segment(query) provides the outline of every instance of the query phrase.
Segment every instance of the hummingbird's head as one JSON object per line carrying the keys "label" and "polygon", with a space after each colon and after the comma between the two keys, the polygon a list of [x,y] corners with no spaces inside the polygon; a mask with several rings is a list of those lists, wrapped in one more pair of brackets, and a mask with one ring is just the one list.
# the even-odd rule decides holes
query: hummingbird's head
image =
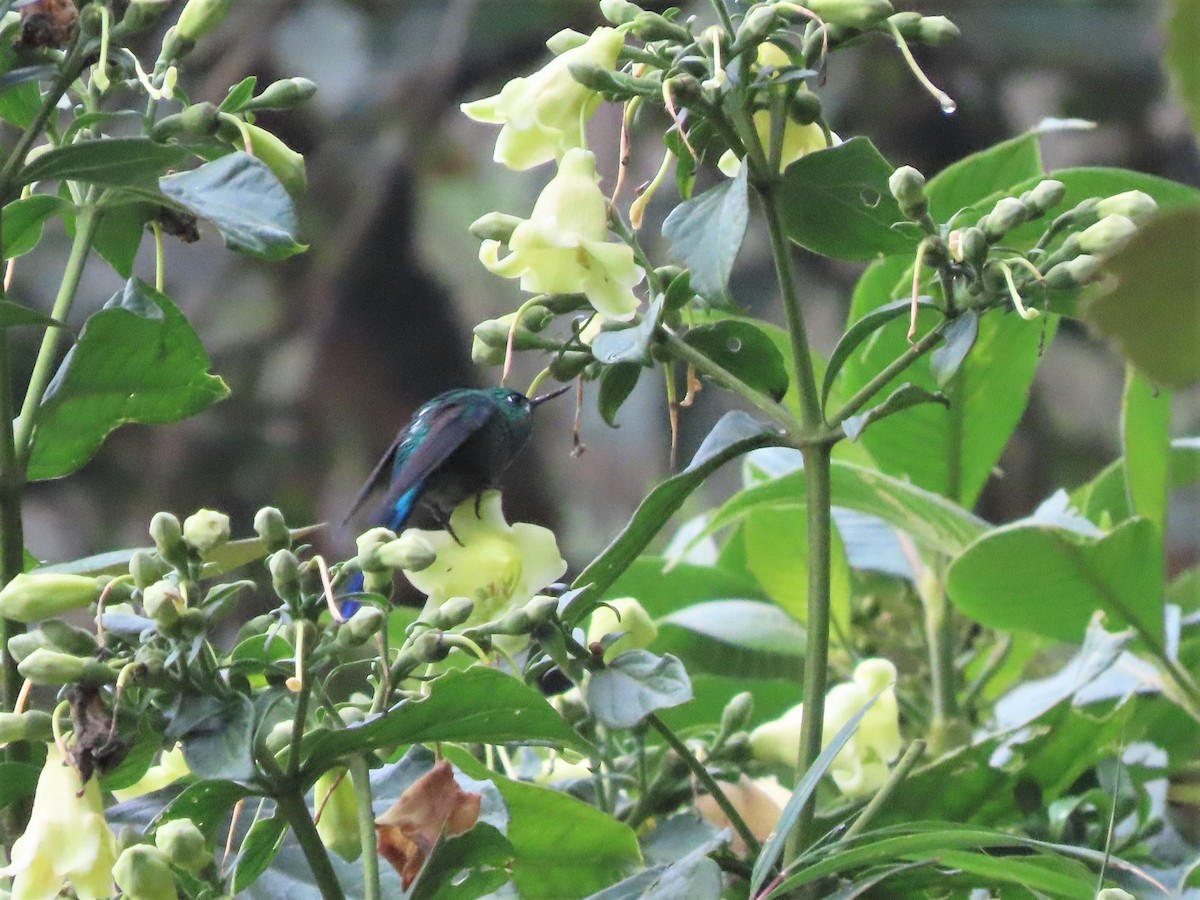
{"label": "hummingbird's head", "polygon": [[561,395],[571,388],[569,384],[549,393],[531,398],[518,391],[504,388],[493,388],[488,391],[494,403],[507,415],[515,417],[529,416],[534,408],[546,401]]}

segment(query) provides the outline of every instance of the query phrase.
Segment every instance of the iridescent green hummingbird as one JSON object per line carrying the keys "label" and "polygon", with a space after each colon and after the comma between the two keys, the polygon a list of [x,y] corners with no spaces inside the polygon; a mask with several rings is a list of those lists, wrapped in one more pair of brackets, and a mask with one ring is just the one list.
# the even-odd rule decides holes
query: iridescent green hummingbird
{"label": "iridescent green hummingbird", "polygon": [[530,399],[520,392],[503,388],[452,390],[438,395],[419,408],[378,463],[354,501],[346,522],[359,510],[374,491],[388,483],[374,521],[398,533],[418,504],[426,507],[441,526],[448,527],[450,513],[465,500],[497,486],[501,477],[531,436],[533,409],[570,389],[569,385],[545,395]]}

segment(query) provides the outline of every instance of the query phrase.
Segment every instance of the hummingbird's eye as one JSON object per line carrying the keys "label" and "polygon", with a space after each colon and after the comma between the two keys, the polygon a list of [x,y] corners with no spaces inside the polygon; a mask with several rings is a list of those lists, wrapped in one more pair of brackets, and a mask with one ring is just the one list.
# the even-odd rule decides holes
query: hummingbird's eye
{"label": "hummingbird's eye", "polygon": [[521,395],[514,392],[512,392],[507,395],[506,399],[509,404],[515,406],[519,405],[522,399],[524,399]]}

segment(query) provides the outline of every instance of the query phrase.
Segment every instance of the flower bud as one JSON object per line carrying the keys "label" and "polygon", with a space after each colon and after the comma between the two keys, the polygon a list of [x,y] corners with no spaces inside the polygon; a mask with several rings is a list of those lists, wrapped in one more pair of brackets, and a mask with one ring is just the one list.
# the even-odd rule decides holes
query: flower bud
{"label": "flower bud", "polygon": [[506,350],[502,347],[492,346],[482,340],[479,336],[475,335],[472,340],[471,357],[473,363],[483,366],[492,366],[502,364],[506,357]]}
{"label": "flower bud", "polygon": [[537,625],[551,620],[558,610],[559,603],[558,598],[545,595],[536,595],[527,603],[523,609],[533,624]]}
{"label": "flower bud", "polygon": [[958,247],[961,260],[978,268],[983,266],[987,259],[988,245],[986,237],[980,228],[972,226],[959,231]]}
{"label": "flower bud", "polygon": [[757,47],[782,24],[780,14],[773,5],[760,5],[751,9],[743,19],[737,30],[735,39],[731,49],[731,54],[736,55]]}
{"label": "flower bud", "polygon": [[415,530],[411,529],[378,549],[377,557],[384,566],[393,570],[398,569],[410,572],[419,572],[431,566],[436,559],[436,553],[429,541]]}
{"label": "flower bud", "polygon": [[480,240],[496,240],[507,244],[516,226],[523,221],[521,218],[496,211],[492,211],[478,218],[469,227],[470,234]]}
{"label": "flower bud", "polygon": [[1005,197],[998,201],[992,210],[979,221],[978,225],[983,231],[990,244],[998,241],[1009,232],[1027,220],[1029,211],[1024,203],[1013,197]]}
{"label": "flower bud", "polygon": [[1040,182],[1021,198],[1035,215],[1041,215],[1062,202],[1066,192],[1065,185],[1060,181],[1049,179]]}
{"label": "flower bud", "polygon": [[263,507],[256,513],[253,524],[255,532],[266,544],[268,550],[272,552],[282,549],[289,549],[291,545],[291,536],[282,513],[276,507]]}
{"label": "flower bud", "polygon": [[443,644],[441,631],[430,629],[419,634],[405,650],[420,663],[428,663],[440,661],[446,656],[448,650]]}
{"label": "flower bud", "polygon": [[1138,900],[1134,895],[1120,888],[1108,888],[1098,892],[1096,896],[1095,900]]}
{"label": "flower bud", "polygon": [[147,616],[153,619],[163,629],[170,629],[179,619],[181,614],[187,606],[177,584],[165,580],[161,580],[146,588],[142,594],[142,604]]}
{"label": "flower bud", "polygon": [[1153,214],[1157,209],[1157,202],[1147,194],[1139,190],[1131,190],[1098,200],[1095,205],[1095,209],[1098,216],[1118,215],[1126,217],[1137,222]]}
{"label": "flower bud", "polygon": [[1110,255],[1125,246],[1137,231],[1137,227],[1131,219],[1123,215],[1109,214],[1079,234],[1079,247],[1082,253],[1094,255]]}
{"label": "flower bud", "polygon": [[619,598],[599,607],[593,612],[587,632],[587,644],[601,641],[608,634],[623,632],[622,636],[606,648],[604,657],[607,662],[627,651],[647,648],[658,636],[658,627],[637,600],[632,598]]}
{"label": "flower bud", "polygon": [[188,0],[181,13],[176,25],[179,38],[185,41],[193,43],[201,39],[224,19],[232,5],[233,0]]}
{"label": "flower bud", "polygon": [[168,654],[166,650],[153,645],[142,644],[135,653],[134,661],[145,668],[146,674],[153,676],[161,674],[164,670]]}
{"label": "flower bud", "polygon": [[338,633],[338,640],[345,646],[358,646],[364,644],[380,631],[386,622],[386,613],[378,607],[367,603],[361,607],[344,623],[340,627]]}
{"label": "flower bud", "polygon": [[728,702],[721,715],[719,733],[728,736],[745,728],[753,712],[753,696],[748,692],[743,692],[736,695]]}
{"label": "flower bud", "polygon": [[141,31],[151,26],[164,13],[174,0],[132,0],[127,7],[119,25],[119,34],[133,34]]}
{"label": "flower bud", "polygon": [[301,77],[292,77],[273,82],[262,93],[243,104],[239,111],[281,110],[295,108],[308,100],[317,92],[317,85],[311,80]]}
{"label": "flower bud", "polygon": [[139,589],[143,589],[159,580],[170,571],[153,553],[138,550],[131,555],[129,563],[129,574],[133,577],[134,585]]}
{"label": "flower bud", "polygon": [[632,20],[632,31],[637,37],[646,42],[663,40],[680,42],[690,41],[690,36],[687,30],[657,13],[644,11],[637,14]]}
{"label": "flower bud", "polygon": [[910,166],[901,166],[894,171],[889,178],[889,189],[906,218],[917,219],[927,213],[928,203],[924,193],[925,178],[918,170]]}
{"label": "flower bud", "polygon": [[1101,269],[1101,262],[1098,257],[1087,254],[1082,254],[1071,259],[1054,266],[1045,273],[1044,282],[1047,287],[1054,289],[1072,289],[1089,283],[1097,277]]}
{"label": "flower bud", "polygon": [[279,722],[273,726],[264,739],[264,746],[271,754],[276,754],[288,747],[291,742],[293,729],[293,722],[289,719]]}
{"label": "flower bud", "polygon": [[683,73],[671,77],[665,83],[666,88],[674,100],[678,105],[687,106],[703,100],[704,96],[704,90],[699,80],[694,75]]}
{"label": "flower bud", "polygon": [[114,683],[117,679],[117,672],[93,658],[79,657],[42,647],[35,650],[18,664],[18,670],[21,675],[37,684],[46,685],[61,685],[79,683]]}
{"label": "flower bud", "polygon": [[174,566],[179,567],[187,566],[187,548],[183,538],[182,528],[177,517],[167,512],[158,512],[152,518],[149,530],[150,535],[154,541],[159,556]]}
{"label": "flower bud", "polygon": [[27,624],[37,620],[84,608],[97,601],[103,589],[103,583],[94,577],[66,574],[36,573],[18,573],[0,592],[0,617]]}
{"label": "flower bud", "polygon": [[35,630],[14,635],[8,641],[7,651],[14,660],[19,663],[36,650],[46,645],[45,639],[40,631]]}
{"label": "flower bud", "polygon": [[228,542],[230,535],[230,520],[227,515],[208,509],[201,509],[186,519],[183,524],[182,535],[185,543],[200,554],[204,555],[216,547]]}
{"label": "flower bud", "polygon": [[881,22],[895,12],[889,0],[806,0],[805,6],[827,24],[845,26],[857,29],[867,29]]}
{"label": "flower bud", "polygon": [[475,603],[467,597],[450,597],[429,615],[428,622],[433,627],[445,630],[452,629],[467,622],[475,610]]}
{"label": "flower bud", "polygon": [[814,124],[821,118],[821,101],[816,93],[806,90],[800,90],[794,95],[789,103],[789,117],[797,124],[802,126]]}
{"label": "flower bud", "polygon": [[156,847],[144,844],[139,844],[127,848],[117,860],[112,872],[114,880],[129,900],[177,900],[178,894],[175,883],[175,877],[166,854]]}
{"label": "flower bud", "polygon": [[304,157],[290,147],[274,134],[256,125],[246,123],[245,127],[250,139],[250,147],[245,147],[242,140],[238,140],[238,144],[265,163],[291,196],[296,197],[302,196],[307,191],[307,177]]}
{"label": "flower bud", "polygon": [[601,0],[599,5],[601,13],[607,21],[614,25],[622,25],[633,21],[639,13],[644,12],[641,8],[627,0]]}
{"label": "flower bud", "polygon": [[156,847],[164,853],[172,865],[192,874],[197,874],[213,863],[213,858],[204,835],[192,820],[183,818],[166,821],[155,830],[154,838]]}
{"label": "flower bud", "polygon": [[314,812],[317,830],[323,844],[348,862],[352,862],[360,856],[362,848],[357,821],[357,798],[351,778],[345,768],[335,768],[327,771],[318,778],[314,786]]}
{"label": "flower bud", "polygon": [[572,78],[588,90],[603,94],[612,99],[621,100],[631,99],[638,96],[652,97],[661,95],[661,83],[656,74],[652,77],[636,77],[610,68],[601,63],[587,60],[569,64],[568,69]]}
{"label": "flower bud", "polygon": [[571,381],[581,373],[585,367],[593,361],[593,357],[590,352],[578,351],[565,351],[554,358],[550,363],[549,370],[551,376],[561,382]]}
{"label": "flower bud", "polygon": [[85,656],[94,655],[99,645],[94,635],[85,629],[73,626],[62,620],[53,618],[40,622],[39,628],[49,648],[76,655]]}
{"label": "flower bud", "polygon": [[918,35],[918,30],[923,17],[920,13],[912,11],[900,11],[888,17],[889,24],[893,26],[907,39],[916,39]]}
{"label": "flower bud", "polygon": [[280,598],[290,602],[296,600],[300,593],[300,583],[299,562],[295,554],[288,550],[278,550],[268,558],[268,568],[272,577],[272,584],[275,591]]}
{"label": "flower bud", "polygon": [[0,745],[7,744],[24,740],[41,742],[52,740],[52,717],[46,712],[39,710],[28,710],[22,713],[0,713]]}
{"label": "flower bud", "polygon": [[942,46],[953,42],[961,36],[961,32],[951,20],[944,16],[922,16],[917,24],[915,37],[919,42],[934,46]]}

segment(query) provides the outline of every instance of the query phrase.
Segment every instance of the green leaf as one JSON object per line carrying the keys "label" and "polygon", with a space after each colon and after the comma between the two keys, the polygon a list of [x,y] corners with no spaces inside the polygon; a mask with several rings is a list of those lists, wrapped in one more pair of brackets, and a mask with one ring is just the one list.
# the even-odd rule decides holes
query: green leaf
{"label": "green leaf", "polygon": [[1185,614],[1200,610],[1200,566],[1194,566],[1177,575],[1167,587],[1166,592],[1167,601],[1180,607]]}
{"label": "green leaf", "polygon": [[[1090,481],[1075,489],[1071,495],[1071,504],[1078,508],[1093,522],[1101,525],[1104,515],[1112,522],[1121,522],[1133,514],[1129,504],[1124,471],[1125,463],[1123,458],[1113,462]],[[1167,489],[1169,494],[1187,487],[1200,483],[1200,437],[1174,439],[1170,444]]]}
{"label": "green leaf", "polygon": [[255,722],[254,706],[249,698],[242,694],[232,693],[224,697],[185,694],[180,698],[166,732],[167,738],[182,741],[185,758],[192,773],[203,779],[248,780],[254,777],[256,771],[252,757],[252,744]]}
{"label": "green leaf", "polygon": [[509,880],[508,867],[514,859],[513,846],[496,827],[480,821],[466,833],[451,837],[443,836],[434,846],[406,900],[469,900],[490,895]]}
{"label": "green leaf", "polygon": [[153,822],[155,826],[174,819],[186,818],[191,820],[210,840],[215,838],[219,829],[226,824],[225,819],[227,813],[238,801],[256,795],[248,788],[230,780],[207,780],[190,784],[162,810]]}
{"label": "green leaf", "polygon": [[220,112],[233,113],[240,111],[244,104],[253,97],[257,81],[257,76],[248,76],[236,85],[231,87],[219,107]]}
{"label": "green leaf", "polygon": [[928,182],[925,192],[934,221],[944,222],[960,210],[999,192],[1007,192],[1015,186],[1039,176],[1042,170],[1038,136],[1033,133],[1027,133],[1000,143],[959,160],[946,168]]}
{"label": "green leaf", "polygon": [[2,214],[2,242],[4,259],[14,259],[32,250],[40,241],[44,223],[70,205],[54,194],[34,194],[28,197],[12,201],[4,206]]}
{"label": "green leaf", "polygon": [[957,373],[977,340],[979,327],[979,314],[974,310],[966,310],[949,324],[944,333],[944,343],[931,353],[930,363],[935,382],[939,388],[945,388]]}
{"label": "green leaf", "polygon": [[182,165],[188,157],[187,152],[176,146],[159,144],[145,137],[92,140],[55,148],[36,158],[19,171],[14,180],[13,188],[36,181],[67,180],[110,186],[152,185],[155,178],[170,169]]}
{"label": "green leaf", "polygon": [[40,767],[25,763],[13,762],[1,762],[0,767],[0,810],[5,809],[13,803],[33,796],[40,774]]}
{"label": "green leaf", "polygon": [[4,328],[30,326],[36,327],[53,328],[64,327],[57,320],[37,311],[8,300],[0,300],[0,329]]}
{"label": "green leaf", "polygon": [[1101,283],[1084,309],[1084,317],[1103,335],[1118,342],[1127,358],[1153,382],[1177,389],[1200,381],[1200,259],[1194,249],[1200,245],[1200,205],[1160,214],[1143,225],[1128,244],[1106,261],[1105,270],[1114,277]]}
{"label": "green leaf", "polygon": [[297,242],[298,222],[291,197],[266,164],[245,152],[234,152],[189,171],[160,178],[159,186],[165,195],[199,217],[206,219],[216,226],[230,249],[267,260],[280,260],[304,251],[306,247]]}
{"label": "green leaf", "polygon": [[1160,538],[1153,523],[1140,517],[1127,521],[1108,534],[1091,535],[1044,524],[1020,522],[992,530],[973,544],[952,563],[947,574],[947,590],[953,602],[965,615],[989,627],[1013,631],[1027,631],[1070,642],[1079,642],[1095,609],[1103,610],[1109,617],[1109,628],[1133,626],[1151,646],[1163,646],[1163,581]]}
{"label": "green leaf", "polygon": [[574,624],[594,608],[600,597],[632,563],[693,491],[713,472],[727,462],[752,450],[781,443],[779,434],[758,422],[744,412],[734,411],[725,414],[702,443],[689,465],[680,473],[660,483],[641,503],[628,524],[606,549],[583,570],[572,584],[578,591],[561,612],[565,622]]}
{"label": "green leaf", "polygon": [[739,319],[726,319],[690,329],[682,336],[685,342],[747,384],[776,401],[781,401],[788,390],[789,378],[784,358],[771,338],[761,329],[748,321]]}
{"label": "green leaf", "polygon": [[653,648],[678,656],[689,672],[705,671],[724,675],[753,678],[800,678],[806,642],[806,631],[779,606],[758,601],[739,599],[721,599],[685,606],[658,622],[660,632]]}
{"label": "green leaf", "polygon": [[289,831],[287,820],[281,815],[277,814],[267,818],[261,818],[254,822],[242,843],[240,851],[234,866],[232,881],[232,894],[239,894],[252,884],[271,864],[281,847]]}
{"label": "green leaf", "polygon": [[4,83],[0,93],[0,118],[19,129],[24,130],[32,123],[41,105],[41,95],[36,80],[53,78],[57,73],[57,66],[32,66],[16,68],[16,52],[11,39],[0,41],[0,71],[4,72]]}
{"label": "green leaf", "polygon": [[620,880],[642,862],[636,836],[630,828],[593,807],[559,791],[508,779],[488,769],[460,748],[446,746],[444,755],[471,777],[491,781],[501,793],[509,814],[507,836],[516,857],[512,870],[513,882],[522,900],[575,900],[600,890]]}
{"label": "green leaf", "polygon": [[1131,367],[1127,367],[1125,389],[1122,402],[1122,435],[1125,463],[1126,489],[1130,508],[1134,514],[1150,519],[1161,534],[1165,534],[1170,458],[1171,395],[1165,391],[1160,393]]}
{"label": "green leaf", "polygon": [[[889,322],[907,313],[911,307],[911,299],[900,299],[888,302],[866,314],[849,327],[840,339],[828,361],[822,386],[822,405],[826,403],[835,380],[849,356],[872,334]],[[919,305],[932,305],[927,298],[919,298]]]}
{"label": "green leaf", "polygon": [[1200,57],[1200,0],[1172,0],[1167,25],[1165,63],[1173,85],[1189,115],[1194,133],[1200,137],[1200,67],[1195,63]]}
{"label": "green leaf", "polygon": [[786,169],[779,188],[784,227],[789,239],[814,252],[837,259],[868,260],[879,254],[914,253],[919,238],[911,228],[897,229],[892,225],[906,221],[888,188],[888,179],[894,169],[865,137],[856,137],[844,143],[800,158]]}
{"label": "green leaf", "polygon": [[615,421],[616,414],[635,388],[642,371],[642,366],[635,363],[619,363],[605,368],[601,376],[598,403],[598,408],[603,419],[611,427],[619,427]]}
{"label": "green leaf", "polygon": [[670,654],[659,657],[644,650],[633,650],[621,654],[603,669],[592,674],[585,686],[585,701],[590,712],[603,724],[613,728],[631,728],[656,711],[681,705],[692,699],[692,689],[686,672],[681,662]]}
{"label": "green leaf", "polygon": [[144,203],[128,203],[106,208],[98,224],[93,244],[95,251],[112,266],[118,274],[127,279],[132,277],[134,263],[148,223],[158,215],[161,208]]}
{"label": "green leaf", "polygon": [[730,274],[744,238],[749,212],[746,167],[742,167],[736,178],[724,181],[695,198],[683,202],[668,215],[662,226],[662,234],[670,243],[671,253],[691,272],[691,289],[711,303],[718,304],[725,302]]}
{"label": "green leaf", "polygon": [[591,756],[595,750],[566,723],[540,693],[514,677],[492,669],[477,666],[464,670],[451,670],[431,682],[428,695],[420,699],[404,700],[383,714],[364,723],[335,731],[323,730],[305,737],[302,753],[308,771],[322,772],[344,754],[407,744],[446,741],[490,743],[538,742],[571,747]]}
{"label": "green leaf", "polygon": [[133,280],[87,320],[77,342],[62,362],[39,407],[35,440],[29,467],[29,480],[44,480],[70,474],[90,459],[110,432],[124,423],[171,423],[195,414],[227,395],[228,389],[220,378],[208,373],[210,362],[197,335],[169,298],[139,281]]}
{"label": "green leaf", "polygon": [[661,312],[663,300],[657,296],[651,303],[639,322],[632,326],[618,329],[601,331],[593,340],[591,350],[596,360],[607,365],[626,363],[647,367],[650,363],[650,349]]}
{"label": "green leaf", "polygon": [[884,401],[861,414],[849,417],[842,422],[843,429],[850,440],[856,441],[867,427],[896,413],[925,403],[936,403],[948,407],[950,402],[944,393],[929,391],[922,387],[905,382],[895,388]]}

